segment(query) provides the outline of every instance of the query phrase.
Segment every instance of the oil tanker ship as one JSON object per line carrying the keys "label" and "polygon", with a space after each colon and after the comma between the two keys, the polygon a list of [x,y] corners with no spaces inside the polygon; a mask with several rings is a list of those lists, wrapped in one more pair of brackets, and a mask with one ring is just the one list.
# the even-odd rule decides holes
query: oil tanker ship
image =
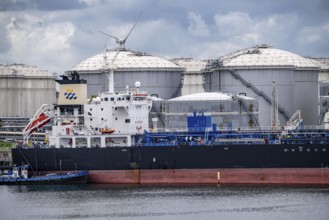
{"label": "oil tanker ship", "polygon": [[[30,147],[22,145],[12,149],[13,162],[18,165],[25,164],[29,166],[31,171],[46,172],[81,170],[89,170],[88,181],[94,183],[129,184],[320,184],[329,185],[329,130],[306,130],[297,125],[291,125],[279,130],[245,130],[241,131],[233,130],[219,131],[211,122],[211,116],[204,113],[191,113],[188,118],[186,131],[162,132],[149,129],[149,115],[152,105],[152,98],[147,93],[140,90],[140,83],[136,82],[136,88],[117,93],[112,91],[100,93],[97,97],[93,97],[87,100],[86,81],[81,79],[77,74],[72,74],[71,78],[63,76],[63,80],[56,80],[60,85],[59,97],[57,105],[43,105],[31,120],[24,130],[26,141],[31,133],[50,121],[53,123],[52,130],[46,133],[47,141],[47,146],[39,146]],[[329,122],[329,114],[324,119]]]}

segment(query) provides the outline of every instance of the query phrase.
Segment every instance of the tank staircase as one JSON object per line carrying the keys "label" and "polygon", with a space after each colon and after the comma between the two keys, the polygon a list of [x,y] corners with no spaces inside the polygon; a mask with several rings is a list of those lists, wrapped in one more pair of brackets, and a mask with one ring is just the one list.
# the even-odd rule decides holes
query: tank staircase
{"label": "tank staircase", "polygon": [[245,111],[246,111],[248,115],[252,120],[255,127],[257,128],[259,125],[258,119],[255,114],[251,111],[250,111],[248,107],[244,101],[242,97],[234,95],[233,98],[233,99],[237,99],[242,106]]}
{"label": "tank staircase", "polygon": [[324,124],[324,117],[328,110],[326,109],[327,110],[321,109],[320,113],[318,117],[318,125],[320,125]]}
{"label": "tank staircase", "polygon": [[165,124],[164,117],[160,110],[160,106],[159,106],[152,104],[152,107],[153,111],[156,115],[160,122],[160,126],[163,125],[161,126],[165,127]]}
{"label": "tank staircase", "polygon": [[[267,102],[271,105],[271,99],[267,94],[262,91],[261,91],[255,86],[252,83],[248,82],[242,77],[233,70],[229,69],[228,70],[229,72],[234,78],[239,80],[244,85],[249,88],[259,96],[264,98],[266,101]],[[286,109],[282,106],[279,103],[278,105],[278,109],[279,111],[284,117],[287,121],[290,119],[290,115]]]}

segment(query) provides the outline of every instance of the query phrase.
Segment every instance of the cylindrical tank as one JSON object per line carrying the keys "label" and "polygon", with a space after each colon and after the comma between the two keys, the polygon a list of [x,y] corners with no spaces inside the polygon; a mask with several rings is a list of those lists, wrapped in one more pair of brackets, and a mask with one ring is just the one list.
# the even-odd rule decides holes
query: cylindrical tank
{"label": "cylindrical tank", "polygon": [[263,45],[239,51],[220,58],[212,63],[210,69],[206,74],[206,91],[221,91],[237,93],[245,93],[251,97],[259,97],[259,122],[261,126],[271,126],[271,102],[272,82],[275,80],[278,99],[279,109],[279,119],[283,127],[292,114],[294,114],[297,110],[301,110],[305,124],[312,125],[317,124],[318,116],[318,77],[319,67],[309,60],[290,52],[273,48],[266,45]]}
{"label": "cylindrical tank", "polygon": [[184,71],[182,77],[182,85],[181,94],[182,96],[195,93],[200,93],[204,92],[204,75],[202,71],[206,67],[207,63],[207,61],[194,60],[190,58],[179,58],[171,60],[173,62],[184,69]]}
{"label": "cylindrical tank", "polygon": [[195,112],[203,112],[211,115],[212,121],[219,129],[227,129],[231,125],[235,128],[242,128],[247,129],[258,127],[258,100],[241,94],[240,95],[234,94],[215,92],[207,92],[203,93],[199,93],[191,94],[167,100],[153,100],[153,107],[156,112],[151,112],[151,118],[155,117],[159,118],[159,126],[168,129],[176,129],[183,130],[187,128],[187,120],[188,114]]}
{"label": "cylindrical tank", "polygon": [[56,102],[56,95],[55,80],[54,76],[47,71],[36,67],[22,64],[14,64],[10,65],[0,65],[0,101],[1,105],[0,112],[0,117],[32,117],[42,104],[52,104]]}
{"label": "cylindrical tank", "polygon": [[160,97],[165,99],[175,97],[180,95],[180,88],[183,69],[175,64],[167,60],[149,55],[145,53],[131,51],[124,49],[118,49],[114,50],[106,50],[106,52],[87,59],[74,66],[70,71],[76,71],[80,74],[81,78],[86,79],[88,84],[88,96],[95,95],[102,91],[109,91],[109,73],[112,69],[114,73],[114,92],[122,91],[125,90],[127,85],[133,87],[136,81],[140,81],[142,85],[141,89],[145,90],[150,94],[156,94]]}

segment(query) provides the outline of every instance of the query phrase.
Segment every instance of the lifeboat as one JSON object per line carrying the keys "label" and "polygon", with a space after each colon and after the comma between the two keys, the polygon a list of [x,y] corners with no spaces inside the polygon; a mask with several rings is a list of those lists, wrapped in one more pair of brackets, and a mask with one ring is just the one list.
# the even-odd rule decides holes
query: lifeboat
{"label": "lifeboat", "polygon": [[99,129],[99,133],[100,132],[103,134],[111,134],[116,130],[112,129]]}
{"label": "lifeboat", "polygon": [[30,134],[35,131],[40,129],[46,124],[50,121],[51,117],[50,119],[46,114],[42,113],[38,116],[39,117],[33,119],[27,126],[24,130],[29,134]]}

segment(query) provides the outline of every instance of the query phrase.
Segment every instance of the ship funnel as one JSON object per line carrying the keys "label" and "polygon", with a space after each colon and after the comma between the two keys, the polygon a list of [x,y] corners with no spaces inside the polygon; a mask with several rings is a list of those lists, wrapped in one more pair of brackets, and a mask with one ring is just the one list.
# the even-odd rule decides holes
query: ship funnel
{"label": "ship funnel", "polygon": [[71,72],[71,78],[67,76],[62,76],[63,80],[56,80],[57,84],[58,82],[60,86],[59,88],[58,105],[82,105],[86,104],[87,100],[87,81],[82,79],[80,79],[80,77],[76,71],[75,70],[72,74]]}

